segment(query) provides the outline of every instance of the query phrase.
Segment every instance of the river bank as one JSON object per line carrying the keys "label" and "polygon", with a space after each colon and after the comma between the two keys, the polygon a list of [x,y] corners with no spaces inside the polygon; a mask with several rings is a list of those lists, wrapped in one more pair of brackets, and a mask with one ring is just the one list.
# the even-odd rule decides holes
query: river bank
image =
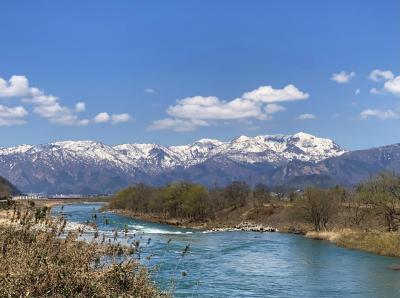
{"label": "river bank", "polygon": [[122,209],[113,209],[111,210],[106,207],[101,209],[104,211],[107,210],[115,213],[121,215],[132,218],[137,219],[143,220],[155,223],[164,224],[181,227],[182,228],[188,228],[202,230],[209,232],[241,231],[262,232],[280,232],[277,228],[267,225],[260,223],[256,223],[247,221],[233,222],[227,222],[223,223],[219,221],[197,222],[184,221],[177,219],[169,219],[165,218],[152,214],[140,213]]}
{"label": "river bank", "polygon": [[[303,235],[309,239],[328,241],[334,244],[345,248],[365,251],[385,256],[391,256],[400,257],[400,234],[392,232],[372,231],[367,232],[356,229],[342,228],[335,228],[328,230],[316,232],[307,224],[298,220],[288,206],[284,205],[267,206],[267,212],[256,212],[251,208],[238,208],[234,210],[224,210],[219,213],[214,220],[210,220],[206,222],[187,221],[162,217],[152,214],[140,213],[122,209],[117,209],[109,210],[106,205],[101,210],[108,210],[121,215],[132,218],[139,219],[155,223],[164,224],[185,228],[197,229],[209,232],[244,231],[255,232],[276,232]],[[92,201],[59,199],[57,200],[41,200],[35,201],[36,206],[45,206],[51,208],[55,206],[69,204],[92,204]],[[0,221],[6,221],[7,211],[0,211]],[[287,219],[292,217],[292,221]]]}
{"label": "river bank", "polygon": [[[119,209],[109,210],[117,214],[136,219],[144,220],[155,223],[164,224],[185,228],[198,229],[208,232],[248,231],[251,232],[275,232],[302,235],[307,238],[318,240],[327,241],[338,246],[354,250],[360,250],[384,256],[400,257],[400,233],[376,231],[371,231],[367,232],[356,229],[345,228],[320,231],[313,231],[310,226],[302,222],[295,222],[297,220],[287,221],[287,214],[281,215],[288,210],[282,210],[267,220],[248,220],[246,216],[250,214],[252,210],[233,210],[234,216],[227,214],[218,218],[218,220],[211,220],[207,222],[191,222],[174,219],[163,218],[159,216],[152,214],[139,213],[127,210]],[[103,210],[108,210],[106,206]]]}
{"label": "river bank", "polygon": [[[171,276],[176,276],[177,282],[174,297],[293,297],[299,296],[316,298],[321,297],[396,297],[400,288],[399,277],[400,272],[392,270],[399,263],[399,259],[380,256],[341,248],[326,241],[316,241],[301,236],[285,233],[259,233],[235,231],[229,232],[213,232],[205,233],[201,230],[183,229],[177,226],[153,223],[120,215],[113,212],[100,213],[101,204],[68,204],[63,207],[59,206],[54,207],[53,214],[63,213],[68,220],[84,224],[88,221],[93,221],[94,212],[97,212],[97,221],[100,238],[104,234],[113,241],[114,231],[118,231],[116,242],[126,243],[140,241],[142,247],[140,260],[151,267],[161,268],[153,273],[155,280],[162,290],[169,288]],[[189,244],[189,253],[182,258],[182,253]],[[125,228],[130,229],[125,237]],[[88,238],[92,237],[93,233],[88,233]]]}
{"label": "river bank", "polygon": [[387,256],[400,257],[400,237],[399,233],[393,232],[366,232],[348,229],[338,231],[322,231],[320,232],[310,231],[305,234],[305,237],[318,240],[325,240],[345,248],[356,250],[361,250],[380,255]]}

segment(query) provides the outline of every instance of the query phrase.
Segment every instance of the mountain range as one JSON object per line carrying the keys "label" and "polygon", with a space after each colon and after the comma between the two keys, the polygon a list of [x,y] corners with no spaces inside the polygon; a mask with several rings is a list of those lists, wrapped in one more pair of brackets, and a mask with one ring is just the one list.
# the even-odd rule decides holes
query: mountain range
{"label": "mountain range", "polygon": [[210,186],[216,185],[223,186],[234,180],[243,180],[252,185],[261,182],[271,186],[286,185],[297,187],[313,184],[328,186],[339,184],[351,186],[383,170],[400,170],[400,144],[358,151],[347,151],[331,140],[300,132],[293,135],[266,135],[251,137],[241,136],[227,142],[210,139],[202,139],[187,145],[169,147],[155,144],[126,144],[111,146],[95,141],[72,141],[56,142],[38,145],[23,145],[7,148],[0,148],[0,175],[7,179],[22,191],[27,193],[66,194],[89,194],[112,193],[132,183],[143,182],[155,185],[159,185],[179,180],[186,180]]}

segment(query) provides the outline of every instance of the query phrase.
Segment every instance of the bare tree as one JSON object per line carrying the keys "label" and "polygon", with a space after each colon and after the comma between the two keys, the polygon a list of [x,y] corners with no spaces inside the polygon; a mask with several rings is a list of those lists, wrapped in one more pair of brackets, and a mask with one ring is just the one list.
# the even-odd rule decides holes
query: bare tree
{"label": "bare tree", "polygon": [[245,205],[250,193],[250,188],[248,184],[244,182],[238,181],[234,181],[229,185],[225,188],[225,192],[224,192],[226,197],[232,204],[235,208],[244,206]]}
{"label": "bare tree", "polygon": [[263,206],[264,203],[268,203],[270,201],[271,197],[270,191],[268,187],[264,184],[263,183],[259,183],[254,187],[253,192],[253,197],[256,205],[259,206]]}
{"label": "bare tree", "polygon": [[332,191],[333,190],[325,190],[318,188],[314,187],[310,187],[305,189],[303,197],[301,203],[302,208],[304,212],[305,219],[312,223],[315,231],[320,231],[321,229],[325,229],[328,223],[336,213],[338,208],[337,200]]}
{"label": "bare tree", "polygon": [[396,231],[399,229],[400,215],[400,211],[399,207],[400,203],[400,177],[392,172],[385,172],[361,185],[358,189],[358,194],[367,202],[371,205],[376,214],[382,217],[388,231]]}

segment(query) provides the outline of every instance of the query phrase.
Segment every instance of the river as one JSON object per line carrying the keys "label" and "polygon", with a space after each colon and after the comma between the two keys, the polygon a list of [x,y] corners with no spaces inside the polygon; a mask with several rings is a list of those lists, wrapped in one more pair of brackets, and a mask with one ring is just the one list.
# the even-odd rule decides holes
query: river
{"label": "river", "polygon": [[[93,215],[97,216],[96,220],[100,234],[104,233],[114,242],[114,230],[119,230],[117,242],[125,243],[140,240],[142,248],[141,259],[143,263],[152,267],[158,265],[158,269],[152,274],[160,288],[166,290],[174,288],[174,297],[400,297],[400,272],[389,268],[393,265],[400,264],[400,258],[383,257],[368,253],[341,248],[324,241],[318,241],[291,234],[243,232],[223,232],[211,233],[136,220],[109,212],[98,213],[103,204],[73,204],[53,207],[53,214],[62,213],[72,226],[94,220]],[[189,251],[183,258],[182,253],[187,245],[191,245]],[[93,232],[87,231],[86,238],[93,237]],[[148,255],[152,255],[152,259],[146,260]],[[126,226],[128,234],[123,233]]]}

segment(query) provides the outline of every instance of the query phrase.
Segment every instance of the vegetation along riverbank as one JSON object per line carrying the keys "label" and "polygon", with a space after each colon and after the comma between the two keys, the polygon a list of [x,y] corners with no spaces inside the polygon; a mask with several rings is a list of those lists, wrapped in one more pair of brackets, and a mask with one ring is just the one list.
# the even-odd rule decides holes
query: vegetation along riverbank
{"label": "vegetation along riverbank", "polygon": [[143,184],[138,184],[122,190],[113,197],[106,208],[125,215],[156,222],[217,231],[234,229],[256,231],[278,231],[305,235],[310,238],[330,241],[346,248],[363,250],[378,254],[392,256],[400,256],[400,177],[390,172],[386,172],[360,184],[354,189],[346,189],[339,186],[328,189],[309,187],[301,191],[281,187],[272,189],[261,183],[252,188],[244,182],[236,181],[223,188],[216,187],[209,189],[197,184],[182,182],[174,183],[161,187],[153,187]]}
{"label": "vegetation along riverbank", "polygon": [[38,207],[32,202],[15,202],[9,201],[7,205],[3,205],[3,218],[0,222],[0,282],[0,297],[166,297],[157,288],[150,278],[147,268],[141,265],[134,256],[139,244],[123,247],[111,241],[101,241],[96,232],[91,241],[79,241],[80,231],[65,231],[67,223],[63,218],[52,218],[48,206]]}

